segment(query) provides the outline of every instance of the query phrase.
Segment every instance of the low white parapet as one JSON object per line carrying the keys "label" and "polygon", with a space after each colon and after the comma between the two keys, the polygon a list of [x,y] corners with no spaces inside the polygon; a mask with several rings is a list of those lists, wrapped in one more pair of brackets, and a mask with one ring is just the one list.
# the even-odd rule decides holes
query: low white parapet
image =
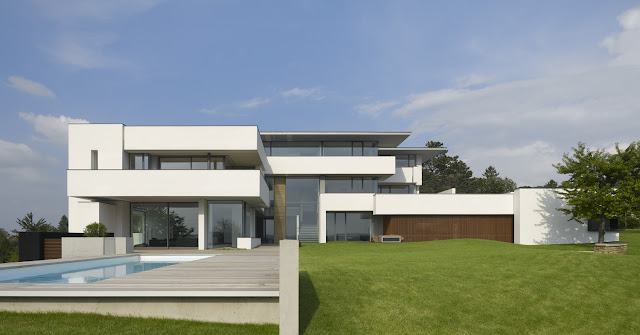
{"label": "low white parapet", "polygon": [[376,194],[374,197],[374,215],[514,215],[513,202],[513,194]]}
{"label": "low white parapet", "polygon": [[99,256],[121,254],[133,253],[133,241],[132,237],[62,237],[62,258],[73,258]]}
{"label": "low white parapet", "polygon": [[257,247],[261,245],[261,238],[249,237],[238,237],[237,240],[237,248],[242,249],[252,249]]}

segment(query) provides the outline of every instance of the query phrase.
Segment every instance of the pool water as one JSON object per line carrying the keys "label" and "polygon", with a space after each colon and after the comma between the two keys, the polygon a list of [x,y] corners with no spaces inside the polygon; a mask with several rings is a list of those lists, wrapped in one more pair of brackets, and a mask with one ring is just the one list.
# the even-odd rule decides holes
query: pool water
{"label": "pool water", "polygon": [[0,283],[89,283],[117,277],[121,277],[131,274],[154,269],[176,264],[180,262],[161,262],[129,261],[131,262],[108,266],[102,266],[78,270],[65,270],[56,272],[5,280],[0,280]]}

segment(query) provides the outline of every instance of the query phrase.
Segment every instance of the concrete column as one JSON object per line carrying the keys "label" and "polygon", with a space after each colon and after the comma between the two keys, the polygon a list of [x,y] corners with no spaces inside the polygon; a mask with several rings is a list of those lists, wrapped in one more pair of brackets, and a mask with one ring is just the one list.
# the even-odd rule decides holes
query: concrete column
{"label": "concrete column", "polygon": [[299,334],[299,242],[296,240],[281,240],[279,250],[279,334]]}
{"label": "concrete column", "polygon": [[274,242],[278,242],[286,238],[286,177],[274,177]]}
{"label": "concrete column", "polygon": [[206,199],[200,199],[198,203],[198,249],[203,250],[207,249],[208,240],[207,217],[207,203]]}

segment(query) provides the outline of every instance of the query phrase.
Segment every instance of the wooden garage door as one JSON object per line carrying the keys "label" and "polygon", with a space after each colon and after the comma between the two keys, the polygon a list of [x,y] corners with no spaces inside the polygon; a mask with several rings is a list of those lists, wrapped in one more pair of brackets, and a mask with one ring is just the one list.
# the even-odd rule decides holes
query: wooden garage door
{"label": "wooden garage door", "polygon": [[467,215],[463,216],[384,216],[384,234],[396,234],[404,236],[407,242],[439,240],[447,239],[468,238],[486,239],[507,242],[513,242],[513,224],[514,220],[512,215],[486,215],[476,216]]}

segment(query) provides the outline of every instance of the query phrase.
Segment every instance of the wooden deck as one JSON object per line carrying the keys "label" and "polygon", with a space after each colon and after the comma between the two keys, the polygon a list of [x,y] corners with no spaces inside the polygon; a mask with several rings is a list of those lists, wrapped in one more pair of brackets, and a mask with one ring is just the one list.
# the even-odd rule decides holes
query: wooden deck
{"label": "wooden deck", "polygon": [[213,255],[208,258],[174,265],[86,284],[0,284],[0,296],[50,296],[118,297],[277,297],[279,293],[279,255],[277,246],[263,246],[252,250],[227,250],[157,249],[136,250],[136,254],[143,255]]}

